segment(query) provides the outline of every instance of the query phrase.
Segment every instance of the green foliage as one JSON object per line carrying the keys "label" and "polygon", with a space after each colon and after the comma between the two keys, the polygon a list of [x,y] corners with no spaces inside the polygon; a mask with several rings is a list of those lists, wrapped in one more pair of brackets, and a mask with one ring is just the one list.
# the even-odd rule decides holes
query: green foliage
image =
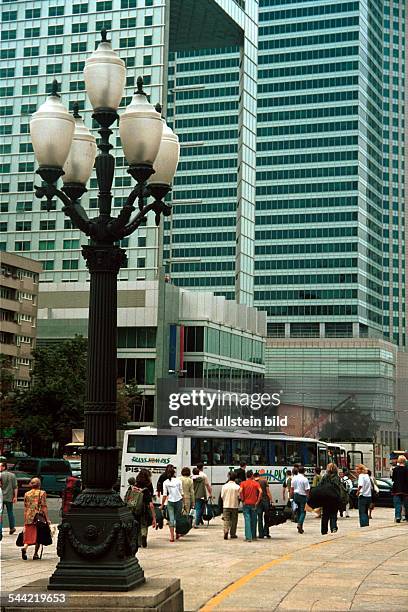
{"label": "green foliage", "polygon": [[16,413],[18,422],[16,436],[21,440],[26,448],[32,448],[31,452],[36,452],[48,454],[51,442],[58,441],[61,446],[70,441],[72,428],[80,428],[83,424],[83,414],[85,398],[86,364],[86,352],[87,344],[85,339],[79,336],[53,346],[49,346],[36,349],[33,354],[34,360],[31,387],[17,398]]}
{"label": "green foliage", "polygon": [[332,413],[330,417],[321,430],[319,435],[320,439],[334,442],[349,441],[364,441],[371,442],[377,430],[378,426],[369,413],[357,408],[346,408],[340,411]]}

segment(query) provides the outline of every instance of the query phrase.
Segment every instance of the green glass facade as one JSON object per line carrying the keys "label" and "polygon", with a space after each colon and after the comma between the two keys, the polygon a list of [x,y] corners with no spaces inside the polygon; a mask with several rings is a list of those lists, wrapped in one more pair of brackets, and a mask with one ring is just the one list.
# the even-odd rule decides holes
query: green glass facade
{"label": "green glass facade", "polygon": [[282,0],[262,0],[260,6],[258,96],[258,129],[255,305],[268,311],[270,335],[380,335],[382,327],[382,42],[382,3],[365,1],[345,2],[322,0],[311,2],[290,2]]}
{"label": "green glass facade", "polygon": [[[200,124],[200,114],[185,112],[176,128],[183,145],[197,146],[197,138],[211,140],[216,132],[221,148],[229,142],[236,169],[231,174],[220,165],[221,173],[211,172],[208,181],[203,181],[202,173],[179,172],[180,193],[175,189],[175,205],[192,200],[187,191],[206,191],[221,194],[228,182],[232,196],[221,196],[222,203],[233,204],[234,217],[238,206],[238,214],[226,241],[235,249],[230,260],[232,281],[217,284],[221,290],[228,288],[235,295],[234,282],[240,302],[249,304],[253,301],[256,109],[257,1],[213,0],[198,3],[193,0],[90,0],[83,2],[74,0],[46,2],[26,0],[1,1],[1,96],[0,206],[4,236],[0,241],[1,250],[22,252],[43,263],[42,282],[84,282],[89,276],[79,250],[85,240],[64,216],[59,203],[47,214],[43,203],[33,197],[35,163],[29,133],[30,116],[44,100],[46,91],[54,77],[60,82],[63,102],[71,108],[77,100],[86,125],[92,126],[92,111],[85,92],[82,72],[85,60],[93,51],[101,29],[107,28],[113,46],[125,61],[127,68],[126,88],[119,113],[130,103],[138,75],[143,75],[146,90],[152,102],[167,103],[167,88],[169,84],[169,122],[173,122],[170,108],[172,95],[191,103],[189,85],[184,92],[171,93],[192,77],[187,62],[174,77],[168,62],[178,56],[188,58],[190,49],[203,50],[211,43],[228,53],[233,48],[236,66],[228,77],[222,74],[230,68],[226,64],[220,70],[212,67],[204,85],[196,87],[195,94],[205,88],[204,102],[229,102],[232,113],[226,119],[223,107]],[[161,231],[155,227],[153,214],[137,233],[122,241],[121,245],[127,248],[129,266],[119,272],[121,281],[148,280],[156,279],[161,265]],[[130,191],[132,180],[127,171],[117,127],[114,125],[113,152],[116,157],[116,170],[113,190],[114,206],[119,211]],[[91,216],[97,205],[97,181],[93,175],[81,203]],[[203,232],[200,239],[208,238],[208,227],[200,215]],[[219,88],[225,86],[229,94],[222,95]],[[214,164],[221,156],[211,155]],[[240,237],[236,245],[235,234]]]}
{"label": "green glass facade", "polygon": [[405,126],[406,30],[407,9],[405,0],[384,0],[384,188],[384,196],[383,200],[384,214],[384,336],[401,347],[407,347],[407,313],[406,290],[407,286],[406,265],[406,219],[404,207],[405,197]]}

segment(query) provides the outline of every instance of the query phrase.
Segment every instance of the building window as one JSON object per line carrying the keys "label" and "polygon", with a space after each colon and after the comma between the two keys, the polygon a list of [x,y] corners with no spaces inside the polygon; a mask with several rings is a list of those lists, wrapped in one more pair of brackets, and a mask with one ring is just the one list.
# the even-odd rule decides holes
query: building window
{"label": "building window", "polygon": [[6,11],[2,13],[1,18],[2,22],[12,22],[17,20],[17,11]]}
{"label": "building window", "polygon": [[56,6],[52,7],[49,7],[48,15],[51,17],[64,15],[64,6]]}
{"label": "building window", "polygon": [[71,51],[74,52],[86,52],[87,50],[87,43],[85,42],[78,42],[76,43],[72,43],[71,46]]}
{"label": "building window", "polygon": [[62,54],[63,50],[63,45],[61,44],[54,44],[52,45],[48,45],[47,48],[47,55],[53,55]]}
{"label": "building window", "polygon": [[22,88],[22,95],[28,95],[37,94],[38,90],[38,85],[36,84],[30,84],[28,85],[23,85]]}
{"label": "building window", "polygon": [[138,257],[137,260],[137,267],[140,268],[145,268],[146,266],[146,259],[143,257]]}
{"label": "building window", "polygon": [[156,348],[156,327],[118,327],[118,348]]}
{"label": "building window", "polygon": [[102,21],[97,21],[96,24],[95,29],[98,33],[99,32],[103,29],[110,30],[112,29],[112,24],[111,20],[104,20]]}
{"label": "building window", "polygon": [[9,174],[10,172],[11,164],[9,163],[4,163],[0,164],[0,173],[3,174]]}
{"label": "building window", "polygon": [[50,202],[45,201],[41,201],[40,205],[40,209],[41,211],[50,210],[56,210],[56,200],[54,200]]}
{"label": "building window", "polygon": [[63,247],[65,250],[72,249],[78,249],[80,245],[79,243],[80,243],[79,239],[67,239],[63,241]]}
{"label": "building window", "polygon": [[153,16],[151,15],[146,15],[144,19],[144,25],[147,26],[152,26],[153,22]]}
{"label": "building window", "polygon": [[82,33],[87,32],[88,28],[88,24],[85,22],[81,22],[83,23],[73,23],[72,26],[72,33]]}
{"label": "building window", "polygon": [[38,75],[38,66],[34,65],[29,65],[31,66],[23,66],[23,76],[34,76]]}
{"label": "building window", "polygon": [[38,38],[40,35],[40,28],[38,27],[34,27],[36,28],[26,28],[24,32],[24,37],[27,38]]}
{"label": "building window", "polygon": [[42,265],[43,271],[50,271],[54,270],[54,260],[40,260],[40,262]]}
{"label": "building window", "polygon": [[51,230],[55,230],[56,226],[56,221],[54,220],[40,220],[40,225],[39,229],[44,231]]}
{"label": "building window", "polygon": [[138,236],[138,247],[146,247],[146,236]]}
{"label": "building window", "polygon": [[0,232],[2,233],[6,233],[7,231],[8,223],[6,222],[0,222]]}
{"label": "building window", "polygon": [[63,270],[78,270],[79,260],[63,260],[62,265]]}
{"label": "building window", "polygon": [[0,212],[5,213],[7,213],[9,209],[8,202],[1,202],[0,205]]}
{"label": "building window", "polygon": [[132,18],[124,18],[120,20],[120,28],[123,29],[127,29],[136,27],[136,18],[134,17],[130,17]]}
{"label": "building window", "polygon": [[144,38],[144,46],[151,46],[152,44],[152,36],[150,35],[145,35]]}
{"label": "building window", "polygon": [[0,70],[0,78],[13,78],[15,74],[15,70],[14,67],[9,67],[11,68],[4,68]]}
{"label": "building window", "polygon": [[9,193],[9,187],[10,187],[9,183],[0,183],[0,193]]}
{"label": "building window", "polygon": [[20,153],[29,153],[33,152],[33,148],[32,143],[20,143],[19,148]]}
{"label": "building window", "polygon": [[10,40],[15,40],[16,38],[16,30],[5,30],[1,32],[1,40],[7,41]]}
{"label": "building window", "polygon": [[136,45],[136,38],[134,37],[130,38],[122,38],[120,41],[120,48],[124,48],[135,47]]}
{"label": "building window", "polygon": [[15,246],[14,250],[19,252],[24,251],[29,251],[30,249],[30,241],[17,241],[16,243],[15,241]]}
{"label": "building window", "polygon": [[49,74],[58,74],[62,73],[62,63],[54,63],[46,66],[46,73]]}
{"label": "building window", "polygon": [[31,212],[32,210],[32,202],[30,201],[21,201],[16,203],[16,211],[19,212]]}
{"label": "building window", "polygon": [[104,0],[106,1],[102,1],[96,2],[96,11],[100,12],[101,11],[107,11],[112,10],[112,1],[110,0]]}
{"label": "building window", "polygon": [[33,190],[33,182],[18,182],[17,187],[18,192],[32,192]]}
{"label": "building window", "polygon": [[121,0],[121,7],[122,9],[131,8],[136,8],[136,4],[137,0]]}
{"label": "building window", "polygon": [[58,35],[62,35],[64,32],[64,28],[63,24],[58,24],[60,25],[52,25],[48,26],[48,34],[49,36]]}
{"label": "building window", "polygon": [[55,241],[53,240],[40,240],[39,243],[39,249],[40,251],[49,250],[54,250],[55,248]]}
{"label": "building window", "polygon": [[0,97],[12,97],[14,94],[14,88],[11,86],[7,86],[9,87],[0,87]]}
{"label": "building window", "polygon": [[23,52],[24,57],[34,57],[39,56],[39,47],[25,47],[24,50],[24,54]]}
{"label": "building window", "polygon": [[16,221],[16,225],[15,228],[16,232],[23,231],[31,231],[31,221]]}
{"label": "building window", "polygon": [[30,8],[25,10],[25,19],[32,19],[39,18],[41,15],[41,9],[39,8]]}
{"label": "building window", "polygon": [[152,63],[152,56],[150,55],[145,55],[143,58],[143,65],[146,66],[150,66]]}
{"label": "building window", "polygon": [[79,61],[77,62],[71,62],[70,67],[71,72],[81,72],[83,71],[85,66],[85,62],[83,61]]}
{"label": "building window", "polygon": [[87,3],[83,3],[81,4],[74,4],[72,7],[72,13],[75,14],[83,14],[88,12],[88,5]]}

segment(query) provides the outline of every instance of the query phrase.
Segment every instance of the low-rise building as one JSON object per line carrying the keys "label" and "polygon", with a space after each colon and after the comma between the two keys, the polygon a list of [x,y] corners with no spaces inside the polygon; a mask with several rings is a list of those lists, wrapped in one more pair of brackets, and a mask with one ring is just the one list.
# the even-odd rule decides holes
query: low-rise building
{"label": "low-rise building", "polygon": [[[264,377],[264,338],[266,334],[266,314],[255,309],[207,292],[192,292],[162,281],[127,281],[123,289],[118,284],[118,377],[128,384],[135,381],[142,392],[142,402],[136,408],[131,422],[156,423],[155,402],[157,381],[165,378],[184,377],[202,382],[212,388],[225,388],[225,381],[231,381],[235,389],[240,386],[244,389]],[[42,283],[39,307],[39,343],[50,344],[78,335],[87,336],[89,288],[88,283]]]}
{"label": "low-rise building", "polygon": [[36,341],[39,275],[43,267],[39,262],[4,251],[1,255],[1,303],[0,316],[1,320],[0,343],[0,353],[7,358],[12,369],[16,387],[28,387],[30,382],[30,375],[32,356]]}

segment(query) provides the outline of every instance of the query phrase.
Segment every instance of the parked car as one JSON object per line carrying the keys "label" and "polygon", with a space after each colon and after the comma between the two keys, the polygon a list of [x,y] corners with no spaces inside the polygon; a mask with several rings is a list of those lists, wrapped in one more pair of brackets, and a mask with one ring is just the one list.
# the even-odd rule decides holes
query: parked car
{"label": "parked car", "polygon": [[55,493],[60,494],[65,487],[67,477],[72,475],[72,471],[69,462],[63,459],[49,458],[41,458],[29,457],[18,461],[14,467],[13,472],[24,472],[31,477],[39,477],[41,480],[41,488],[48,493]]}
{"label": "parked car", "polygon": [[17,462],[25,458],[27,458],[30,456],[24,451],[11,451],[5,453],[6,460],[8,469],[12,469]]}
{"label": "parked car", "polygon": [[[379,494],[374,503],[376,506],[389,507],[393,507],[392,484],[392,480],[389,478],[377,478],[376,480],[379,490]],[[350,494],[350,503],[352,507],[356,508],[358,507],[357,492],[357,480],[353,482],[353,488]]]}
{"label": "parked car", "polygon": [[68,461],[71,467],[72,473],[72,475],[78,478],[81,478],[81,460],[68,459],[67,461]]}
{"label": "parked car", "polygon": [[30,483],[32,476],[25,472],[20,471],[16,471],[12,469],[13,474],[16,476],[18,485],[18,493],[17,495],[18,499],[23,498],[25,493],[30,489]]}

